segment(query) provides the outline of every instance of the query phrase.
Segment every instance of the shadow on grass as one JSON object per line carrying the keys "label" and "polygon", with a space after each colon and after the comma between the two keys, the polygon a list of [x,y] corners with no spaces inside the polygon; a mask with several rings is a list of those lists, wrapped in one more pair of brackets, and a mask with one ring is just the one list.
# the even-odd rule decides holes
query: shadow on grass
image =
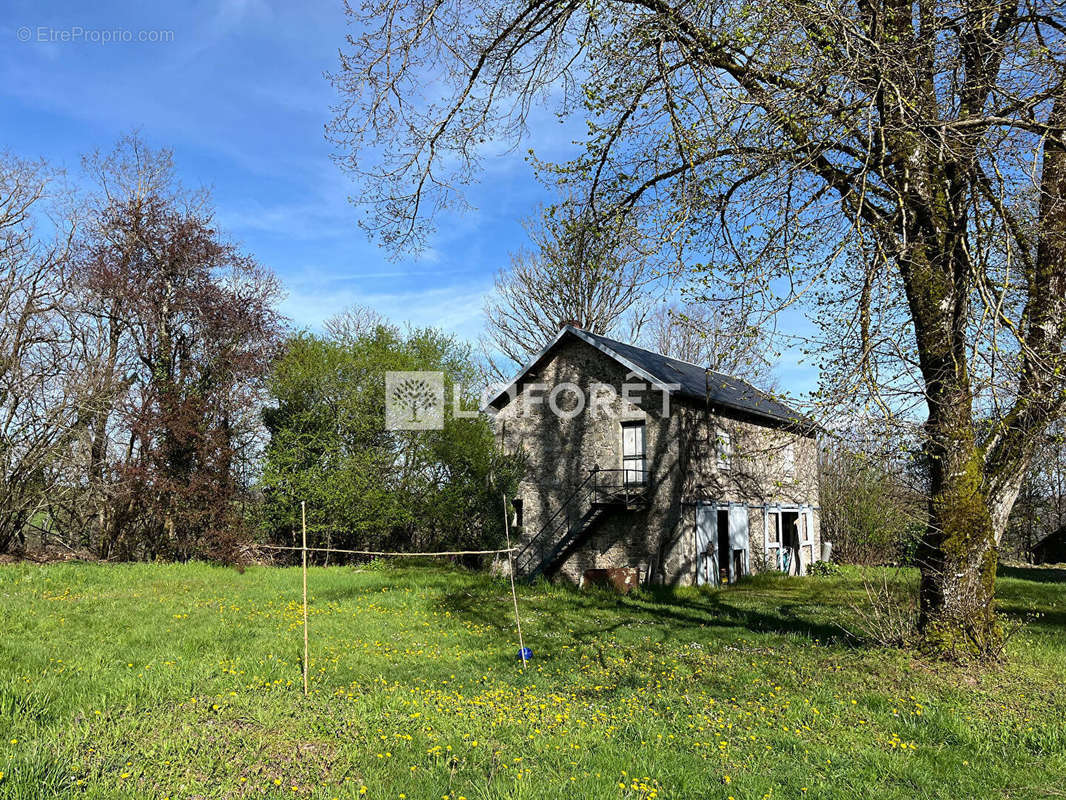
{"label": "shadow on grass", "polygon": [[1063,600],[1066,595],[1066,569],[1016,566],[999,566],[998,578],[1008,580],[997,585],[997,607],[1008,617],[1038,629],[1042,628],[1058,635],[1060,629],[1066,628],[1066,612],[1063,608]]}
{"label": "shadow on grass", "polygon": [[997,573],[1001,577],[1043,583],[1061,583],[1066,584],[1066,569],[1058,568],[1025,567],[1013,566],[1000,566]]}
{"label": "shadow on grass", "polygon": [[371,597],[379,597],[385,592],[413,589],[442,593],[453,591],[467,591],[486,579],[476,572],[454,564],[443,565],[427,559],[410,559],[403,562],[342,565],[331,567],[324,573],[312,574],[310,585],[316,603],[338,603],[351,602]]}
{"label": "shadow on grass", "polygon": [[[812,603],[759,597],[760,604],[774,608],[749,609],[741,605],[746,596],[742,588],[711,591],[657,587],[629,596],[616,594],[606,589],[579,589],[569,586],[541,586],[539,591],[525,587],[519,599],[520,605],[532,606],[537,610],[528,617],[538,627],[566,631],[575,642],[588,643],[627,630],[638,629],[647,634],[654,630],[661,642],[689,642],[707,638],[707,629],[743,631],[801,637],[819,645],[857,647],[860,643],[838,625],[811,618],[810,613],[821,608]],[[438,602],[439,607],[489,625],[500,625],[498,600],[501,590],[510,593],[504,581],[445,593]]]}
{"label": "shadow on grass", "polygon": [[[1066,628],[1066,611],[1055,611],[1041,610],[1021,603],[1010,601],[998,603],[997,609],[1006,617],[1025,626],[1035,629],[1044,629],[1046,633],[1052,633],[1051,629],[1059,629]],[[1059,631],[1053,631],[1056,636],[1062,635]]]}

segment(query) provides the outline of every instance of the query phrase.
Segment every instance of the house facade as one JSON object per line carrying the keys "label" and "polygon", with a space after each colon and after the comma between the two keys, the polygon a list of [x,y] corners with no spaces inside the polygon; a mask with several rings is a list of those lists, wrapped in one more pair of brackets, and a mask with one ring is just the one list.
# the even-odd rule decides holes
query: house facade
{"label": "house facade", "polygon": [[526,459],[526,472],[514,502],[518,574],[560,576],[580,584],[589,570],[620,568],[638,569],[642,582],[680,585],[731,582],[744,575],[770,569],[801,575],[820,554],[816,429],[797,413],[740,380],[566,325],[549,345],[489,405],[501,447]]}

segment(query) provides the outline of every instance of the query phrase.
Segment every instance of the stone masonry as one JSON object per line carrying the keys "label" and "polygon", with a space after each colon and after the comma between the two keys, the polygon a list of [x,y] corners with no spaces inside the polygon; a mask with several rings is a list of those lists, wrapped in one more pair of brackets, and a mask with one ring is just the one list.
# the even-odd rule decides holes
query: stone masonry
{"label": "stone masonry", "polygon": [[595,468],[607,482],[621,480],[623,423],[644,422],[647,484],[644,503],[637,507],[610,509],[592,526],[580,547],[562,564],[558,574],[577,583],[588,568],[637,567],[644,582],[682,585],[697,582],[696,511],[698,504],[742,505],[748,508],[750,548],[748,570],[780,568],[777,546],[780,509],[787,509],[784,519],[798,528],[798,566],[792,558],[791,570],[800,572],[820,554],[817,505],[817,445],[813,436],[795,432],[782,425],[677,396],[664,397],[664,392],[591,344],[576,337],[564,337],[522,378],[512,392],[514,398],[497,403],[494,424],[501,447],[526,459],[526,472],[516,497],[522,501],[522,528],[516,532],[519,546],[531,543],[517,569],[527,573],[553,542],[543,534],[569,513],[576,515],[574,494]]}

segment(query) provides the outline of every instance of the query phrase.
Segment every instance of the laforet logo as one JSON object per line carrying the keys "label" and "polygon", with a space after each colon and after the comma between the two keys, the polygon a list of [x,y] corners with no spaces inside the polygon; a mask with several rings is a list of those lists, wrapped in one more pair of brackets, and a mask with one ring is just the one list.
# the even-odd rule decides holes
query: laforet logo
{"label": "laforet logo", "polygon": [[425,430],[442,428],[444,419],[444,389],[443,372],[393,372],[386,372],[386,427],[390,430]]}

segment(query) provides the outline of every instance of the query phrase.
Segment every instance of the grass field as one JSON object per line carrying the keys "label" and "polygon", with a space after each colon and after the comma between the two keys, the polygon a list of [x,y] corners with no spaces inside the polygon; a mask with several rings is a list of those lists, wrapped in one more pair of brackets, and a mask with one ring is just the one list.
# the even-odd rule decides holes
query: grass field
{"label": "grass field", "polygon": [[0,798],[53,797],[570,798],[1043,797],[1066,794],[1066,573],[1007,569],[999,582],[1001,607],[1022,626],[1011,640],[1009,664],[986,673],[921,663],[905,652],[850,644],[837,624],[850,625],[849,601],[862,593],[856,572],[837,578],[759,577],[727,590],[624,597],[543,586],[519,587],[524,631],[535,658],[524,675],[517,668],[511,599],[506,584],[478,574],[437,568],[316,568],[311,571],[312,696],[304,699],[300,679],[301,625],[299,569],[252,568],[243,573],[201,565],[17,565],[0,566],[0,729]]}

